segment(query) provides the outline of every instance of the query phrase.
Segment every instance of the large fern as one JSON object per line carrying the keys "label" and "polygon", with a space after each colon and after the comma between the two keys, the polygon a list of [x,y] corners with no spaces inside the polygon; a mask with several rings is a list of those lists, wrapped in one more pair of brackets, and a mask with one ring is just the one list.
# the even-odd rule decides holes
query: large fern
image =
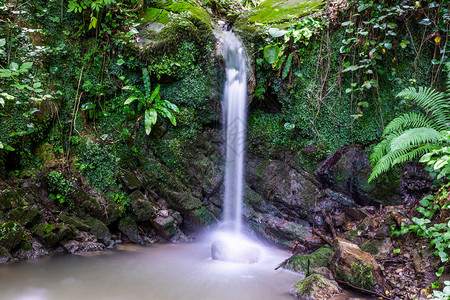
{"label": "large fern", "polygon": [[436,148],[442,139],[442,131],[450,130],[450,74],[449,72],[447,83],[447,92],[441,92],[429,88],[420,87],[416,90],[415,88],[406,88],[396,96],[410,99],[419,107],[424,111],[422,112],[412,112],[406,113],[392,120],[386,127],[383,132],[383,140],[375,146],[370,159],[374,166],[372,173],[369,179],[371,181],[397,164],[412,161]]}

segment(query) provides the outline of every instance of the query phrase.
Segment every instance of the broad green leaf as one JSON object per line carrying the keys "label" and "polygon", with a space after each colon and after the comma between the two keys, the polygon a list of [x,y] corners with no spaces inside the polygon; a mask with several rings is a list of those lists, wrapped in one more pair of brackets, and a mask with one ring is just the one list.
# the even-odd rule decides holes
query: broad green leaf
{"label": "broad green leaf", "polygon": [[11,71],[17,71],[19,69],[19,65],[17,63],[13,62],[9,65],[11,66],[9,67]]}
{"label": "broad green leaf", "polygon": [[148,100],[148,104],[151,104],[153,101],[157,96],[158,94],[159,96],[160,85],[158,85],[152,93],[149,99]]}
{"label": "broad green leaf", "polygon": [[419,22],[419,24],[427,26],[431,25],[433,23],[429,20],[431,19],[426,18],[422,20]]}
{"label": "broad green leaf", "polygon": [[175,112],[178,113],[180,112],[178,107],[174,104],[166,100],[162,100],[161,102],[161,106],[162,105]]}
{"label": "broad green leaf", "polygon": [[149,73],[147,69],[148,68],[143,68],[142,71],[143,75],[143,79],[145,91],[146,98],[148,98],[150,96],[151,90],[151,85],[150,80]]}
{"label": "broad green leaf", "polygon": [[1,47],[5,46],[6,42],[6,40],[7,39],[4,38],[0,39],[0,47]]}
{"label": "broad green leaf", "polygon": [[0,78],[12,77],[10,76],[12,76],[12,72],[10,70],[6,69],[0,69]]}
{"label": "broad green leaf", "polygon": [[288,31],[277,29],[279,28],[271,28],[268,30],[268,34],[269,34],[273,37],[277,38],[278,37],[284,36],[287,32]]}
{"label": "broad green leaf", "polygon": [[122,59],[119,59],[116,64],[120,66],[124,64],[126,62]]}
{"label": "broad green leaf", "polygon": [[124,103],[124,105],[127,105],[133,102],[139,98],[133,95],[129,97],[129,99],[128,97]]}
{"label": "broad green leaf", "polygon": [[289,54],[288,58],[287,58],[285,66],[283,70],[282,77],[283,80],[288,76],[291,68],[292,58],[293,57],[292,54]]}
{"label": "broad green leaf", "polygon": [[273,44],[271,44],[266,46],[265,47],[263,52],[264,56],[264,57],[269,64],[271,64],[275,63],[278,57],[279,53],[280,50],[278,46]]}
{"label": "broad green leaf", "polygon": [[34,62],[27,62],[23,63],[20,67],[21,70],[28,70],[32,67],[33,63]]}
{"label": "broad green leaf", "polygon": [[157,119],[157,113],[155,109],[149,109],[145,111],[145,121],[144,119],[145,126],[145,130],[147,135],[149,135],[150,134],[152,125],[156,123]]}
{"label": "broad green leaf", "polygon": [[350,66],[343,70],[342,72],[355,71],[359,69],[361,67],[353,65],[351,66]]}

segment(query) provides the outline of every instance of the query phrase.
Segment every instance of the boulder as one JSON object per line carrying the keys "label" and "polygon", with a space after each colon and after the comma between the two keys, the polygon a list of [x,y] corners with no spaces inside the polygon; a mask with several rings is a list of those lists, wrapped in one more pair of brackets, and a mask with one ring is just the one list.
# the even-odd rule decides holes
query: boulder
{"label": "boulder", "polygon": [[338,294],[341,293],[341,290],[337,283],[333,280],[328,279],[323,276],[319,274],[313,274],[309,276],[296,282],[290,292],[293,296],[294,295],[297,299],[306,300],[331,299]]}
{"label": "boulder", "polygon": [[38,224],[42,220],[43,212],[40,210],[34,207],[26,206],[22,206],[11,210],[8,214],[8,219],[16,221],[27,228],[30,228]]}
{"label": "boulder", "polygon": [[6,263],[12,260],[13,258],[7,249],[2,246],[0,246],[0,264]]}
{"label": "boulder", "polygon": [[104,250],[105,246],[104,244],[98,242],[95,236],[91,235],[86,232],[79,232],[74,238],[73,240],[70,240],[63,244],[63,248],[68,252],[72,254],[81,253],[94,252]]}
{"label": "boulder", "polygon": [[152,216],[155,215],[155,209],[151,203],[145,196],[141,191],[136,190],[129,195],[129,197],[131,201],[130,205],[133,212],[136,216],[136,220],[139,221],[149,221]]}
{"label": "boulder", "polygon": [[18,223],[11,221],[8,222],[0,224],[0,246],[2,246],[7,249],[6,250],[10,251],[14,249],[20,245],[25,237],[25,232],[21,225]]}
{"label": "boulder", "polygon": [[151,222],[153,226],[161,236],[167,240],[169,240],[176,232],[176,228],[175,221],[173,217],[169,215],[165,216],[167,217],[162,216],[158,216],[155,218],[151,220]]}
{"label": "boulder", "polygon": [[33,235],[37,237],[41,241],[51,248],[53,248],[64,242],[73,238],[75,234],[75,229],[73,226],[60,223],[58,224],[40,224],[34,227],[32,230]]}
{"label": "boulder", "polygon": [[77,220],[74,218],[61,214],[59,217],[60,220],[65,223],[73,226],[77,229],[85,231],[89,231],[91,230],[91,226],[87,225],[84,221],[78,220]]}
{"label": "boulder", "polygon": [[132,242],[138,244],[145,244],[145,241],[144,241],[139,233],[139,229],[134,219],[127,217],[129,218],[122,218],[119,223],[118,229]]}
{"label": "boulder", "polygon": [[351,198],[357,203],[361,205],[382,204],[385,206],[390,205],[401,203],[400,182],[400,178],[393,174],[388,174],[389,179],[389,184],[387,184],[380,179],[377,179],[369,183],[368,182],[372,169],[367,153],[362,146],[354,145],[341,148],[327,158],[320,164],[315,172],[316,175],[325,186],[335,191],[343,194]]}
{"label": "boulder", "polygon": [[384,292],[385,284],[380,266],[375,259],[370,253],[362,251],[357,245],[341,238],[337,238],[334,243],[333,247],[334,253],[331,264],[331,269],[336,279],[342,280],[360,288],[368,290]]}
{"label": "boulder", "polygon": [[105,224],[101,221],[97,219],[89,217],[86,220],[87,225],[91,228],[90,231],[98,240],[106,244],[110,242],[111,238],[111,234],[109,230]]}
{"label": "boulder", "polygon": [[25,196],[23,192],[24,191],[18,190],[5,189],[1,191],[0,192],[0,210],[7,210],[21,206],[27,205],[27,201],[25,200]]}
{"label": "boulder", "polygon": [[124,186],[128,191],[132,191],[141,189],[141,184],[140,182],[132,172],[126,170],[122,170],[119,175],[120,178]]}
{"label": "boulder", "polygon": [[392,242],[390,238],[386,238],[382,240],[379,239],[371,240],[365,242],[361,244],[360,248],[364,251],[369,253],[377,257],[379,256],[384,257],[382,256],[387,256],[391,254],[394,248]]}

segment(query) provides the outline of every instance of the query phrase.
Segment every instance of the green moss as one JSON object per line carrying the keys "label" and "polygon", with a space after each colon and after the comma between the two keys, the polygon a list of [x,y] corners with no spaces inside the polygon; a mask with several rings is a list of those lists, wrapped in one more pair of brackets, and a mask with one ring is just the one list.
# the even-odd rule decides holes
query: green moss
{"label": "green moss", "polygon": [[202,225],[208,226],[213,224],[217,222],[217,221],[213,214],[206,209],[205,207],[201,207],[201,208],[194,210],[194,215],[198,223]]}
{"label": "green moss", "polygon": [[254,23],[261,23],[265,24],[270,23],[279,23],[297,19],[304,16],[312,13],[323,6],[322,1],[314,0],[287,0],[282,2],[274,0],[265,0],[255,9],[253,11],[248,21]]}
{"label": "green moss", "polygon": [[150,7],[148,7],[143,10],[143,11],[139,16],[140,20],[142,17],[146,23],[151,22],[155,22],[159,23],[166,24],[169,22],[169,14],[170,14],[167,10]]}
{"label": "green moss", "polygon": [[373,268],[372,264],[367,264],[360,260],[357,264],[352,264],[350,274],[340,274],[343,279],[347,282],[358,287],[369,290],[372,290],[376,282],[374,281],[372,272]]}
{"label": "green moss", "polygon": [[87,218],[86,220],[87,224],[91,227],[90,232],[100,240],[102,241],[109,242],[110,238],[111,238],[111,234],[109,230],[104,223],[97,219],[93,218]]}
{"label": "green moss", "polygon": [[25,205],[26,203],[23,196],[21,192],[10,190],[12,189],[5,189],[1,191],[0,192],[0,210],[6,210],[17,207],[17,206],[21,205]]}
{"label": "green moss", "polygon": [[54,247],[58,244],[60,240],[58,235],[57,234],[57,228],[55,224],[39,224],[32,229],[32,234],[42,241],[43,242],[50,247]]}
{"label": "green moss", "polygon": [[59,218],[62,221],[67,224],[71,225],[80,230],[86,231],[90,231],[91,227],[84,222],[82,221],[80,221],[66,215],[60,215]]}
{"label": "green moss", "polygon": [[308,260],[310,269],[322,267],[327,267],[331,261],[333,253],[330,247],[322,247],[317,250],[313,253],[308,255],[297,255],[289,259],[284,267],[285,268],[295,272],[300,272],[302,273],[307,271],[308,265]]}
{"label": "green moss", "polygon": [[23,207],[19,207],[12,210],[8,213],[8,219],[13,220],[18,222],[22,225],[28,228],[29,228],[39,223],[42,218],[43,213],[42,212],[42,211],[37,209],[33,207],[25,206],[21,206]]}
{"label": "green moss", "polygon": [[11,250],[15,248],[19,245],[20,245],[25,236],[24,230],[23,229],[21,225],[15,222],[11,221],[8,222],[0,224],[0,245],[4,247],[8,250]]}

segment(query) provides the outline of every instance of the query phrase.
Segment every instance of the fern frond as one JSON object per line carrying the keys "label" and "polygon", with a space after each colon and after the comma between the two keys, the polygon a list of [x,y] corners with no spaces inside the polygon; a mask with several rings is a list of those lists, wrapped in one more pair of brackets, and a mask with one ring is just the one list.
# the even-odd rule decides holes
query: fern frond
{"label": "fern frond", "polygon": [[450,104],[447,98],[445,93],[433,90],[432,88],[424,87],[419,87],[417,91],[415,88],[410,87],[405,89],[396,96],[401,97],[406,97],[411,99],[416,102],[418,106],[422,107],[426,112],[433,116],[433,121],[435,122],[435,126],[434,126],[437,130],[441,131],[447,128],[450,121]]}
{"label": "fern frond", "polygon": [[387,172],[393,165],[394,160],[397,158],[400,153],[397,150],[397,154],[395,151],[390,151],[379,159],[373,168],[371,175],[368,180],[368,182],[370,182],[381,174]]}
{"label": "fern frond", "polygon": [[392,140],[390,147],[391,147],[391,151],[398,151],[396,150],[406,149],[411,146],[416,146],[425,144],[430,143],[438,143],[439,140],[443,138],[442,134],[436,130],[431,128],[423,127],[420,128],[415,128],[407,130],[399,136]]}
{"label": "fern frond", "polygon": [[383,136],[389,134],[395,131],[404,130],[411,128],[426,127],[433,127],[432,122],[425,114],[412,112],[411,113],[407,113],[400,116],[392,120],[386,127],[383,132]]}
{"label": "fern frond", "polygon": [[392,140],[401,135],[404,132],[401,130],[399,131],[393,132],[388,135],[386,135],[382,141],[375,146],[371,155],[370,156],[370,161],[373,165],[391,150],[391,144]]}
{"label": "fern frond", "polygon": [[416,159],[426,153],[428,153],[440,147],[435,144],[431,144],[429,143],[416,148],[412,147],[414,148],[412,150],[404,151],[403,153],[399,153],[398,157],[395,158],[392,164],[393,165],[412,161]]}

